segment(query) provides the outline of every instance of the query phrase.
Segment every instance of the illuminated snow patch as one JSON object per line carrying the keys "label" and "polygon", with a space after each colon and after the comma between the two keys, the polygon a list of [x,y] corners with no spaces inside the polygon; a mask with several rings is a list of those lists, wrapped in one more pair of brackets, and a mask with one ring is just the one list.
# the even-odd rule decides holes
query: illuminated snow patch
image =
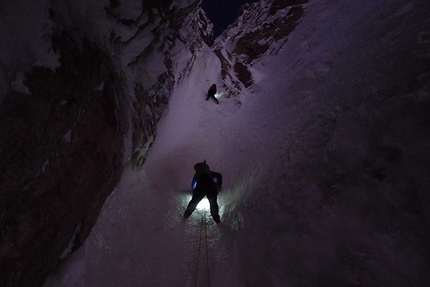
{"label": "illuminated snow patch", "polygon": [[205,211],[205,210],[209,211],[210,209],[210,204],[208,199],[207,198],[203,198],[199,203],[196,208],[198,210]]}
{"label": "illuminated snow patch", "polygon": [[221,92],[219,93],[217,93],[213,96],[216,96],[214,97],[218,99],[224,96],[222,95],[225,93]]}

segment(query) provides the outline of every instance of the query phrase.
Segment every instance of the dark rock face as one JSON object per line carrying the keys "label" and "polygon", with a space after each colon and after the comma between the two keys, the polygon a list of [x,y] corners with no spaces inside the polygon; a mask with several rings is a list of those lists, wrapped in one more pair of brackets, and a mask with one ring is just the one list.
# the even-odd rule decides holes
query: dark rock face
{"label": "dark rock face", "polygon": [[116,109],[115,101],[121,93],[122,80],[116,73],[107,56],[100,50],[84,40],[80,51],[79,44],[65,34],[53,40],[61,56],[61,65],[56,71],[46,68],[35,67],[27,76],[26,84],[32,95],[9,91],[0,108],[0,151],[2,160],[0,164],[0,227],[1,231],[0,240],[0,286],[40,286],[69,243],[71,249],[78,247],[88,235],[97,218],[101,207],[105,199],[119,181],[122,169],[124,121],[120,110]]}

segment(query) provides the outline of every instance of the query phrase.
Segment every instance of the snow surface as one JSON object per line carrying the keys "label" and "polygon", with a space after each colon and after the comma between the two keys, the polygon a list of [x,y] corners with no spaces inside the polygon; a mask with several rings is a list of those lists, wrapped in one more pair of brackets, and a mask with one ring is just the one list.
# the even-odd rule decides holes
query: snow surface
{"label": "snow surface", "polygon": [[[428,83],[412,91],[401,86],[415,71],[408,56],[414,55],[418,37],[429,27],[428,10],[418,5],[421,1],[366,1],[310,1],[302,22],[277,57],[267,58],[252,68],[257,81],[250,91],[240,96],[240,107],[234,98],[220,97],[220,105],[205,100],[207,90],[212,83],[220,84],[220,63],[208,47],[198,53],[192,70],[175,89],[166,114],[159,126],[159,132],[141,171],[127,167],[118,186],[107,200],[98,221],[84,245],[63,262],[61,267],[50,276],[44,286],[391,286],[429,286],[429,185],[429,137],[428,128],[430,96]],[[223,173],[224,185],[218,199],[222,223],[216,226],[205,209],[198,210],[186,221],[181,217],[191,196],[190,187],[194,164],[205,159],[213,170]]]}

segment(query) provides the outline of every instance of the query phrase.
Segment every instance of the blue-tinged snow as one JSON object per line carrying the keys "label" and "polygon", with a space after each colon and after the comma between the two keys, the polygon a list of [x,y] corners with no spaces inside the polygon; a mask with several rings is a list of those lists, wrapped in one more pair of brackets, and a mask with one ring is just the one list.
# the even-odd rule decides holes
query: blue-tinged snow
{"label": "blue-tinged snow", "polygon": [[[429,214],[430,135],[428,128],[430,97],[429,83],[413,84],[428,76],[419,73],[411,63],[414,58],[424,56],[430,45],[418,41],[430,26],[427,10],[420,6],[421,1],[372,1],[364,5],[355,1],[310,1],[301,23],[276,57],[268,57],[251,67],[256,84],[239,96],[242,106],[237,104],[234,97],[220,97],[220,105],[205,99],[207,90],[214,82],[220,87],[220,63],[209,47],[204,47],[196,56],[193,68],[175,87],[168,109],[159,126],[158,134],[141,171],[126,167],[120,183],[107,200],[98,221],[84,245],[67,259],[43,286],[356,286],[428,286],[430,269],[428,240]],[[195,163],[205,159],[212,170],[223,173],[223,188],[219,197],[221,224],[216,225],[205,210],[198,210],[186,221],[181,217],[191,196],[189,188]]]}

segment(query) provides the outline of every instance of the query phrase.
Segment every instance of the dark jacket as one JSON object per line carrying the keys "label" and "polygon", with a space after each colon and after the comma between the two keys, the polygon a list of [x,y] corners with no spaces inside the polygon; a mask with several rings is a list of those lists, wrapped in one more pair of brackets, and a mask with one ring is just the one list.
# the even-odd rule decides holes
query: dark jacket
{"label": "dark jacket", "polygon": [[214,84],[209,88],[208,93],[209,94],[207,95],[212,96],[216,94],[216,84]]}
{"label": "dark jacket", "polygon": [[217,85],[213,84],[208,91],[206,99],[206,101],[210,99],[208,98],[212,98],[218,105],[219,103],[219,102],[217,98],[215,97],[216,91],[216,86]]}
{"label": "dark jacket", "polygon": [[209,171],[209,173],[205,172],[198,175],[197,173],[194,175],[191,186],[193,193],[198,193],[211,194],[216,193],[217,195],[221,188],[222,184],[222,176],[220,173],[216,172]]}

